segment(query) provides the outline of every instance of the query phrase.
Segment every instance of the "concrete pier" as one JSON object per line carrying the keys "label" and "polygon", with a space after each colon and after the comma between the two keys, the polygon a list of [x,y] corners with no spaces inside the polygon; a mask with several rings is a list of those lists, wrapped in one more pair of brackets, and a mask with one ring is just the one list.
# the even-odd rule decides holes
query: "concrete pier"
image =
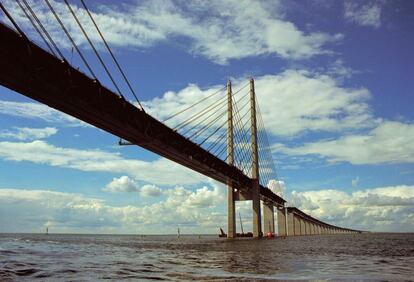
{"label": "concrete pier", "polygon": [[250,78],[250,103],[251,111],[250,109],[251,117],[251,138],[252,160],[252,198],[253,220],[253,237],[257,238],[262,235],[261,224],[261,214],[260,195],[259,172],[259,165],[257,133],[256,112],[256,102],[255,95],[254,80]]}
{"label": "concrete pier", "polygon": [[263,203],[263,221],[264,235],[268,235],[266,234],[270,233],[274,234],[275,233],[274,214],[274,208],[272,204],[270,203]]}
{"label": "concrete pier", "polygon": [[300,217],[299,219],[299,217],[294,215],[294,235],[301,235]]}
{"label": "concrete pier", "polygon": [[287,212],[287,224],[288,228],[287,233],[288,236],[292,236],[295,235],[294,230],[294,215],[295,214]]}
{"label": "concrete pier", "polygon": [[[228,116],[227,126],[228,124],[227,131],[227,142],[228,162],[229,166],[234,164],[234,161],[233,126],[233,112],[232,91],[230,79],[227,84],[227,96]],[[227,182],[228,206],[227,204],[228,210],[228,226],[227,235],[230,239],[236,237],[236,229],[235,206],[235,193],[234,189],[233,184],[229,179]]]}
{"label": "concrete pier", "polygon": [[287,235],[286,230],[286,222],[285,211],[284,207],[278,207],[277,209],[277,213],[278,231],[278,236],[285,236]]}
{"label": "concrete pier", "polygon": [[303,220],[301,217],[300,222],[301,230],[301,234],[299,235],[306,235],[306,231],[304,218]]}

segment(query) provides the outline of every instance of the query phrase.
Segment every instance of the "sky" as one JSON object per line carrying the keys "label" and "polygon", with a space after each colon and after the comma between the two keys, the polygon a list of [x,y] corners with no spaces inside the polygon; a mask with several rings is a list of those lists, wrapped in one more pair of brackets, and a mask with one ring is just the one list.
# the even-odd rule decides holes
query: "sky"
{"label": "sky", "polygon": [[[288,203],[321,220],[335,225],[362,230],[396,232],[414,232],[414,79],[414,1],[330,1],[326,0],[220,1],[98,1],[87,0],[87,4],[128,77],[146,111],[160,119],[175,112],[177,103],[182,107],[207,95],[232,80],[234,89],[240,88],[250,77],[254,77],[257,98],[268,134],[278,177],[277,193],[285,198]],[[227,225],[226,188],[217,182],[136,146],[117,146],[117,137],[0,86],[0,232],[43,232],[47,226],[50,232],[157,234],[185,233],[216,233]],[[62,31],[42,1],[28,1],[72,65],[87,73],[78,55],[71,48]],[[62,0],[51,2],[91,64],[103,86],[113,88]],[[112,62],[79,0],[72,0],[71,4],[105,61]],[[4,5],[32,40],[45,47],[15,2],[6,0]],[[237,209],[243,217],[245,229],[251,229],[251,202],[237,202]],[[122,80],[114,65],[110,65],[117,81]],[[1,13],[1,23],[11,24]],[[121,90],[128,92],[124,83]]]}

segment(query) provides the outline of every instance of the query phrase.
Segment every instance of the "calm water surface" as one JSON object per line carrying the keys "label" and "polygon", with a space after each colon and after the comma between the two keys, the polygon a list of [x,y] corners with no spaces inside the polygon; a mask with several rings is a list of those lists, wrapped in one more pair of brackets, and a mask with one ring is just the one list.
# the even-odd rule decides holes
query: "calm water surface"
{"label": "calm water surface", "polygon": [[309,236],[257,240],[253,239],[240,239],[234,240],[220,239],[215,236],[175,236],[77,235],[0,234],[0,281],[65,281],[69,280],[84,281],[105,280],[103,279],[148,281],[159,280],[172,281],[195,280],[220,281],[269,281],[292,280],[407,280],[414,281],[414,234],[373,234]]}

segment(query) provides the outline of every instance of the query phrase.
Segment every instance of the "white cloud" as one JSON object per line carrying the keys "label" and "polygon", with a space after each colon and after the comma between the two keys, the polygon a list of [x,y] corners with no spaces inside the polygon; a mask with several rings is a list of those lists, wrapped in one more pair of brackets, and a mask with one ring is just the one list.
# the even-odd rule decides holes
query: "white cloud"
{"label": "white cloud", "polygon": [[16,127],[14,131],[6,130],[0,130],[0,138],[8,138],[22,140],[26,140],[41,139],[49,137],[57,133],[57,129],[53,127],[37,128],[30,128],[24,127],[22,128],[17,128]]}
{"label": "white cloud", "polygon": [[[25,231],[32,232],[44,232],[44,227],[49,225],[49,230],[56,232],[79,231],[88,232],[99,231],[104,228],[110,228],[119,226],[116,217],[110,214],[111,210],[106,206],[102,200],[91,198],[87,198],[81,195],[68,193],[38,190],[0,189],[0,226],[2,232],[14,231],[19,232]],[[111,213],[120,214],[117,209],[113,208]]]}
{"label": "white cloud", "polygon": [[274,146],[275,151],[290,155],[319,155],[325,157],[330,162],[340,162],[345,161],[354,164],[368,164],[391,163],[414,163],[414,124],[389,121],[383,121],[375,128],[365,135],[349,135],[333,140],[324,140],[311,143],[307,143],[302,146],[296,147],[286,147],[280,144]]}
{"label": "white cloud", "polygon": [[139,192],[141,196],[146,197],[157,197],[161,195],[162,195],[162,190],[158,187],[154,185],[150,185],[148,184],[141,187]]}
{"label": "white cloud", "polygon": [[292,192],[290,200],[296,206],[306,212],[319,219],[336,225],[364,230],[375,231],[391,231],[404,232],[413,231],[414,225],[414,186],[409,186],[401,185],[356,191],[349,194],[343,191],[333,189],[316,191],[296,192]]}
{"label": "white cloud", "polygon": [[[364,88],[351,88],[341,87],[334,77],[303,70],[287,70],[280,74],[263,76],[255,78],[255,91],[267,131],[275,135],[289,137],[295,136],[310,131],[317,131],[340,132],[369,127],[375,124],[367,101],[370,97],[369,91]],[[177,92],[166,92],[162,98],[155,98],[144,103],[147,111],[162,120],[217,91],[222,86],[214,86],[202,91],[197,85],[190,85]],[[208,105],[207,102],[198,108],[192,109],[176,118],[178,120],[184,120]],[[233,84],[233,90],[236,91],[246,84],[247,80],[237,79]],[[237,94],[236,99],[240,99],[249,90],[247,88]],[[239,106],[244,105],[248,98],[246,96]],[[217,100],[219,96],[213,96],[212,101]]]}
{"label": "white cloud", "polygon": [[267,185],[267,187],[271,190],[277,195],[283,198],[285,193],[286,187],[285,183],[284,181],[276,180],[272,179],[272,181],[271,179]]}
{"label": "white cloud", "polygon": [[39,119],[48,122],[53,123],[57,123],[68,126],[86,126],[86,123],[66,114],[53,109],[43,104],[30,102],[20,102],[8,101],[0,100],[0,114],[2,114],[22,118],[35,119]]}
{"label": "white cloud", "polygon": [[[221,98],[224,99],[226,91],[222,86],[213,86],[207,89],[200,89],[197,85],[191,84],[177,92],[169,91],[165,93],[162,97],[156,97],[148,101],[143,102],[143,105],[147,112],[160,120],[165,120],[180,111],[185,110],[177,118],[172,118],[166,122],[168,124],[173,127],[181,121],[189,119],[196,113],[203,111],[207,106],[212,104],[217,105],[217,100]],[[208,99],[203,103],[196,104],[198,102],[203,99]],[[185,109],[194,104],[195,104],[191,109],[186,110]],[[226,108],[222,106],[222,111],[226,111]]]}
{"label": "white cloud", "polygon": [[[254,2],[234,0],[222,1],[217,0],[207,2],[199,1],[195,2],[175,1],[142,1],[131,4],[98,6],[93,15],[109,43],[117,46],[148,47],[161,43],[183,38],[189,42],[189,48],[185,46],[191,53],[203,56],[219,64],[223,64],[230,60],[262,55],[275,54],[286,59],[297,59],[308,58],[318,54],[326,53],[325,45],[342,39],[342,34],[333,35],[321,32],[306,33],[298,29],[294,24],[283,18],[283,13],[279,8],[279,3],[274,1],[258,1]],[[52,1],[52,4],[58,12],[66,26],[78,44],[87,45],[86,41],[72,17],[68,12],[64,3]],[[40,19],[47,27],[49,31],[56,40],[62,41],[61,30],[46,6],[37,4],[32,6]],[[93,41],[101,44],[98,36],[85,11],[81,7],[73,6],[82,23]],[[16,4],[9,0],[5,4],[20,24],[30,25]],[[67,41],[63,41],[64,46],[70,46]]]}
{"label": "white cloud", "polygon": [[[183,233],[217,233],[219,227],[225,228],[227,223],[225,187],[212,182],[212,187],[203,187],[194,191],[179,186],[165,190],[164,196],[158,202],[144,205],[140,203],[126,206],[115,206],[106,201],[77,194],[39,190],[0,189],[0,232],[43,232],[46,224],[51,232],[114,233],[175,233],[179,225]],[[413,232],[414,222],[414,186],[401,185],[362,190],[349,193],[334,189],[300,192],[293,192],[288,199],[305,212],[323,221],[340,226],[372,231],[384,231]],[[251,229],[251,201],[237,202],[237,212],[241,212],[245,232]]]}
{"label": "white cloud", "polygon": [[131,179],[127,176],[122,176],[118,178],[114,178],[111,182],[107,184],[103,191],[112,192],[135,192],[139,190],[139,186]]}
{"label": "white cloud", "polygon": [[162,194],[162,190],[158,187],[157,186],[148,184],[141,187],[137,184],[134,180],[127,176],[122,176],[118,178],[114,178],[111,182],[107,184],[103,191],[116,193],[117,192],[138,192],[140,196],[145,197],[157,197],[161,195]]}
{"label": "white cloud", "polygon": [[175,233],[177,226],[181,227],[182,232],[187,233],[199,232],[216,233],[219,226],[224,226],[225,216],[218,205],[223,205],[225,187],[218,187],[213,184],[213,188],[201,188],[193,192],[182,187],[177,187],[166,190],[167,198],[153,204],[144,205],[140,204],[124,206],[113,206],[105,201],[76,194],[41,190],[0,189],[0,232],[43,232],[46,225],[51,232],[122,233]]}
{"label": "white cloud", "polygon": [[372,2],[370,3],[354,1],[348,1],[344,3],[344,16],[347,21],[352,22],[358,24],[362,26],[370,26],[376,28],[380,27],[381,23],[381,12],[382,8],[379,2]]}
{"label": "white cloud", "polygon": [[165,185],[188,184],[194,184],[206,181],[205,177],[182,166],[163,158],[151,162],[123,158],[120,154],[107,152],[100,150],[83,150],[53,146],[43,141],[34,141],[32,142],[0,142],[0,158],[11,161],[27,161],[39,164],[46,164],[51,166],[75,169],[83,171],[106,172],[127,174],[139,180],[156,184]]}

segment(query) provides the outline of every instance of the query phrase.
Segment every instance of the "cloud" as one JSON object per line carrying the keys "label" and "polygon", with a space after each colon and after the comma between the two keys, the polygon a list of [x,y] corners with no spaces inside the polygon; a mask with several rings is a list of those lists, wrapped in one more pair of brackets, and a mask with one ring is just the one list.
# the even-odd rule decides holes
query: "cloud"
{"label": "cloud", "polygon": [[[189,84],[188,86],[178,92],[168,91],[161,97],[156,97],[148,101],[142,103],[147,112],[162,121],[169,119],[167,123],[171,128],[177,125],[182,121],[187,120],[194,117],[194,113],[202,112],[209,105],[215,106],[214,111],[217,108],[217,100],[225,98],[225,90],[223,85],[219,85],[213,86],[207,89],[200,89],[196,84]],[[184,111],[176,118],[167,119],[180,111]],[[225,103],[221,108],[223,113],[226,110]],[[198,101],[205,99],[205,103],[196,104]],[[190,106],[194,105],[191,109],[185,110]],[[194,122],[202,122],[199,120],[194,120]],[[208,123],[208,121],[204,121],[202,124]]]}
{"label": "cloud", "polygon": [[87,126],[87,124],[73,117],[66,114],[53,109],[43,104],[30,102],[17,102],[0,100],[0,114],[8,115],[15,117],[31,119],[39,119],[48,122],[53,123],[57,123],[61,125],[72,126]]}
{"label": "cloud", "polygon": [[126,174],[142,181],[161,185],[194,184],[206,181],[205,177],[182,166],[163,158],[148,162],[140,160],[126,159],[117,153],[113,153],[100,150],[86,150],[58,147],[39,140],[30,142],[0,142],[0,158],[10,161],[20,162],[25,161],[57,167],[67,168],[93,172],[105,172]]}
{"label": "cloud", "polygon": [[414,186],[401,185],[356,191],[349,194],[340,190],[332,189],[315,191],[297,192],[293,191],[290,197],[290,202],[307,213],[319,219],[336,225],[364,230],[375,231],[383,231],[412,232],[414,224]]}
{"label": "cloud", "polygon": [[289,155],[315,155],[325,157],[330,163],[343,162],[347,162],[358,165],[365,164],[398,163],[414,163],[414,124],[391,121],[382,121],[376,128],[372,129],[369,133],[361,135],[349,135],[332,140],[324,140],[311,143],[307,143],[302,146],[296,147],[289,147],[279,144],[273,146],[275,152],[283,153]]}
{"label": "cloud", "polygon": [[120,214],[116,208],[110,210],[102,200],[94,198],[88,198],[78,194],[66,193],[42,190],[0,189],[0,214],[2,215],[0,219],[0,228],[2,232],[17,231],[15,232],[29,231],[44,232],[44,227],[49,225],[49,230],[53,232],[65,232],[73,230],[87,232],[99,231],[104,228],[115,228],[119,226],[119,223],[113,214]]}
{"label": "cloud", "polygon": [[107,184],[103,191],[116,193],[119,192],[138,192],[140,196],[145,197],[157,197],[161,195],[162,194],[162,190],[158,187],[154,185],[150,185],[148,184],[141,187],[132,179],[127,176],[122,176],[118,178],[114,178],[111,182]]}
{"label": "cloud", "polygon": [[[272,1],[240,1],[236,0],[222,1],[217,0],[208,2],[198,1],[189,3],[184,1],[138,1],[133,4],[113,5],[99,5],[92,13],[108,42],[114,46],[125,46],[147,48],[165,42],[186,42],[181,46],[193,54],[202,56],[219,64],[226,64],[228,60],[273,54],[286,59],[302,59],[329,52],[325,49],[325,45],[342,39],[344,35],[319,32],[305,33],[292,23],[284,18],[278,2]],[[40,19],[47,27],[52,36],[64,46],[71,46],[61,35],[61,30],[46,6],[37,4],[32,6]],[[72,17],[63,3],[52,1],[53,5],[77,43],[81,45],[87,45],[86,41]],[[82,8],[72,5],[74,9],[92,40],[100,46],[101,42],[86,13]],[[15,3],[9,0],[5,4],[18,22],[28,27],[29,23]]]}
{"label": "cloud", "polygon": [[113,178],[113,180],[109,183],[106,186],[103,190],[103,191],[110,192],[135,192],[139,190],[139,186],[131,179],[127,176],[122,176],[119,178]]}
{"label": "cloud", "polygon": [[[225,187],[211,181],[210,185],[194,190],[190,190],[180,186],[167,189],[158,202],[149,204],[139,203],[125,206],[113,205],[107,201],[78,194],[40,190],[0,189],[0,232],[44,232],[44,227],[48,225],[51,232],[112,233],[151,233],[156,234],[175,233],[179,225],[183,233],[217,233],[219,227],[225,227],[227,223]],[[335,189],[320,190],[301,192],[292,192],[289,196],[289,201],[304,211],[321,220],[336,225],[370,231],[413,232],[414,220],[414,186],[401,185],[361,190],[350,193]],[[236,209],[241,213],[245,231],[251,230],[251,201],[237,202]]]}
{"label": "cloud", "polygon": [[139,192],[141,196],[146,197],[157,197],[162,195],[162,190],[158,187],[154,185],[150,185],[148,184],[143,186],[142,186]]}
{"label": "cloud", "polygon": [[219,226],[224,224],[226,218],[219,206],[224,203],[224,187],[218,187],[213,184],[213,188],[204,187],[194,191],[188,190],[182,187],[177,187],[165,190],[167,197],[156,203],[144,205],[140,204],[124,206],[114,206],[105,201],[77,194],[40,190],[0,189],[0,232],[44,232],[44,227],[49,226],[50,232],[115,233],[151,233],[156,234],[175,233],[178,225],[184,233],[216,233]]}
{"label": "cloud", "polygon": [[271,190],[277,195],[283,198],[285,193],[286,187],[285,182],[283,181],[276,180],[272,179],[272,181],[271,179],[267,185],[267,187]]}
{"label": "cloud", "polygon": [[[348,88],[340,86],[335,77],[327,75],[304,70],[287,70],[277,75],[267,75],[255,78],[255,90],[266,129],[275,136],[292,137],[311,131],[342,132],[346,130],[352,130],[370,127],[375,124],[367,101],[370,97],[370,92],[364,88]],[[177,92],[166,92],[162,98],[155,98],[144,103],[144,107],[152,114],[161,120],[172,115],[219,90],[223,86],[213,86],[203,91],[197,85],[190,85]],[[179,116],[180,120],[185,120],[210,103],[206,103],[190,110]],[[234,93],[247,83],[246,79],[236,79],[233,84]],[[240,99],[250,89],[244,88],[235,99]],[[225,93],[213,96],[212,101],[216,100]],[[239,106],[243,106],[249,97],[245,97]],[[173,120],[166,122],[174,127]]]}
{"label": "cloud", "polygon": [[382,8],[379,2],[372,2],[370,3],[354,1],[348,1],[344,3],[344,18],[349,22],[355,23],[362,26],[370,26],[378,29],[381,25],[381,14]]}
{"label": "cloud", "polygon": [[57,133],[57,129],[53,127],[37,128],[28,128],[26,127],[20,128],[16,127],[14,131],[6,130],[0,130],[0,138],[8,138],[22,140],[26,140],[41,139],[49,137]]}

